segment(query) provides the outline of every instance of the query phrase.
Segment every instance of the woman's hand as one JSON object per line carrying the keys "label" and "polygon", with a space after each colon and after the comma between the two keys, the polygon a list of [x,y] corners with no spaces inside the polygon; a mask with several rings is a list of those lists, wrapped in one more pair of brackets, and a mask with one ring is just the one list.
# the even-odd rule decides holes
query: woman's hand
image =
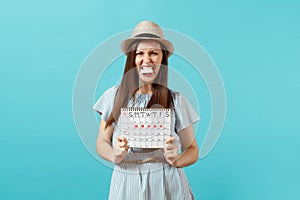
{"label": "woman's hand", "polygon": [[164,156],[166,160],[170,165],[175,166],[179,155],[178,152],[178,148],[175,142],[175,138],[174,137],[170,137],[165,140],[164,152]]}
{"label": "woman's hand", "polygon": [[128,140],[123,136],[118,136],[118,140],[116,144],[115,144],[113,148],[114,150],[112,157],[112,162],[116,163],[120,163],[124,158],[128,150]]}

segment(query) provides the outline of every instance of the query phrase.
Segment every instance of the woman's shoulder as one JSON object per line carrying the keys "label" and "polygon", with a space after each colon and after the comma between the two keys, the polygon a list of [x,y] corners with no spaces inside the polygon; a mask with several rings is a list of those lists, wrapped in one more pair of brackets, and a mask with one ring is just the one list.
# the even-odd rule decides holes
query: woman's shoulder
{"label": "woman's shoulder", "polygon": [[109,102],[109,101],[114,99],[116,95],[117,89],[118,91],[119,86],[115,85],[113,86],[112,86],[103,92],[101,96],[99,97],[97,102],[96,104],[102,103]]}
{"label": "woman's shoulder", "polygon": [[106,92],[109,91],[113,92],[111,91],[117,91],[119,87],[119,85],[114,85],[112,86],[106,90]]}
{"label": "woman's shoulder", "polygon": [[118,90],[119,86],[117,85],[113,85],[115,86],[112,86],[106,90],[103,94],[105,96],[115,95]]}
{"label": "woman's shoulder", "polygon": [[106,90],[98,99],[95,104],[94,103],[93,109],[99,112],[100,113],[107,113],[105,114],[106,118],[107,118],[113,106],[114,101],[118,87],[119,86],[115,85]]}
{"label": "woman's shoulder", "polygon": [[179,92],[175,90],[170,90],[173,98],[173,101],[175,109],[179,109],[180,107],[180,109],[188,107],[191,107],[188,97],[187,99],[186,96],[180,92]]}
{"label": "woman's shoulder", "polygon": [[178,101],[178,98],[179,100],[182,96],[183,95],[179,92],[175,90],[171,89],[169,89],[173,98],[173,101]]}

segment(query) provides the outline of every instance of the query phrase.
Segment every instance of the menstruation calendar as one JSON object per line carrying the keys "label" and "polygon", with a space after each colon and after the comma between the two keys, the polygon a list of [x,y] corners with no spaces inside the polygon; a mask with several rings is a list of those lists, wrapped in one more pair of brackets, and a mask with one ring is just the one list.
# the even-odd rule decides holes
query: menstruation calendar
{"label": "menstruation calendar", "polygon": [[144,108],[121,108],[121,113],[119,121],[119,124],[124,136],[128,139],[128,146],[138,148],[164,148],[164,142],[167,137],[170,137],[171,109],[160,109],[152,108],[148,109]]}

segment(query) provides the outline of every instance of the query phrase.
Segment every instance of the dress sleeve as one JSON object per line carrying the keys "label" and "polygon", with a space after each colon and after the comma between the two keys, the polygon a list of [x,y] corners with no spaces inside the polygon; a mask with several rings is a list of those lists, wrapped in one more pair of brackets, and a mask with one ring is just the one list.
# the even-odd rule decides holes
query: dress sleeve
{"label": "dress sleeve", "polygon": [[102,94],[95,104],[94,103],[93,109],[99,113],[100,113],[101,117],[104,121],[107,121],[109,117],[113,107],[116,94],[117,90],[118,90],[118,86],[114,86],[110,88]]}
{"label": "dress sleeve", "polygon": [[175,115],[175,128],[177,133],[181,131],[183,129],[196,122],[200,119],[199,115],[198,115],[190,103],[184,96],[179,93],[177,93],[176,96],[174,103]]}

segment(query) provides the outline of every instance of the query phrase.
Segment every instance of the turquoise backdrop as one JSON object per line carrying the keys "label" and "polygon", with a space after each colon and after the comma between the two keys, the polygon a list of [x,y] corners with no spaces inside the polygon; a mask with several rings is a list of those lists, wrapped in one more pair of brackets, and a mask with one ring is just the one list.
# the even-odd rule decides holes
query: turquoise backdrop
{"label": "turquoise backdrop", "polygon": [[[208,157],[185,169],[188,178],[197,199],[210,200],[300,200],[300,128],[299,124],[300,100],[300,2],[295,0],[211,1],[184,1],[132,0],[126,1],[66,0],[39,1],[35,0],[21,1],[1,1],[0,12],[0,115],[1,119],[0,132],[0,199],[35,200],[71,199],[76,200],[86,199],[90,200],[107,199],[112,170],[98,161],[86,150],[79,137],[73,120],[72,107],[72,93],[76,75],[81,65],[90,52],[100,43],[112,36],[133,28],[140,20],[152,20],[163,27],[175,30],[188,35],[204,47],[216,64],[223,79],[227,97],[227,113],[225,125],[219,141]],[[204,128],[210,123],[210,98],[206,96],[199,102]],[[204,129],[200,121],[197,137],[200,145],[205,133]],[[116,63],[124,62],[121,57]],[[96,97],[101,94],[98,88]],[[209,94],[204,90],[203,95]]]}

